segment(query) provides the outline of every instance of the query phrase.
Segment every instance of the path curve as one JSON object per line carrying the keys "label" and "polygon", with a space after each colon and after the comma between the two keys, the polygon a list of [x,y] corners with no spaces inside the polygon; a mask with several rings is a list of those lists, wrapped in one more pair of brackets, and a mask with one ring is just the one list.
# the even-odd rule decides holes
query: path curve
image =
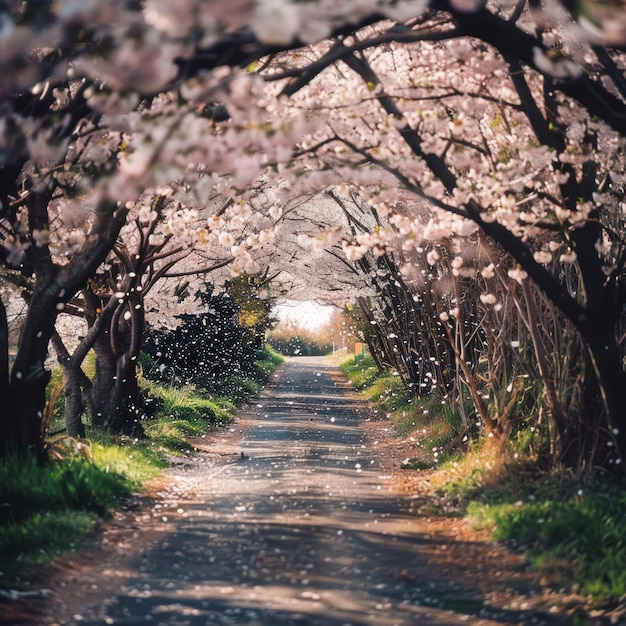
{"label": "path curve", "polygon": [[[364,626],[543,624],[567,624],[554,614],[524,608],[523,602],[497,605],[467,576],[450,577],[450,570],[432,567],[439,542],[414,510],[415,500],[399,495],[375,454],[375,447],[363,427],[370,419],[369,411],[328,359],[303,357],[287,360],[273,381],[249,408],[242,410],[234,427],[218,436],[213,452],[182,461],[171,470],[173,481],[161,491],[150,509],[119,513],[118,525],[104,535],[102,548],[90,561],[80,560],[61,576],[42,610],[41,619],[14,623],[96,626],[107,624],[153,624],[175,626],[243,625]],[[456,541],[456,550],[463,549],[462,541]]]}

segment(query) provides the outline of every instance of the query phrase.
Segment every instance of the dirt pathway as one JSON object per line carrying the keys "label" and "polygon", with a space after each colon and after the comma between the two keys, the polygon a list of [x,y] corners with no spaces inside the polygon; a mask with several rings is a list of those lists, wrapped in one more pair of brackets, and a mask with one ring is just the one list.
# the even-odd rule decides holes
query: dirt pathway
{"label": "dirt pathway", "polygon": [[239,624],[252,625],[389,626],[422,625],[571,624],[571,620],[551,606],[550,596],[542,593],[517,557],[469,532],[461,520],[434,521],[415,514],[419,499],[400,494],[381,442],[374,439],[378,426],[369,421],[369,411],[328,362],[314,357],[288,360],[279,375],[252,406],[242,412],[236,425],[195,458],[183,460],[171,470],[171,480],[155,491],[155,498],[133,509],[119,512],[103,534],[97,548],[44,569],[43,578],[33,582],[34,589],[47,589],[46,598],[13,604],[11,616],[1,624],[64,625],[149,624],[187,626]]}

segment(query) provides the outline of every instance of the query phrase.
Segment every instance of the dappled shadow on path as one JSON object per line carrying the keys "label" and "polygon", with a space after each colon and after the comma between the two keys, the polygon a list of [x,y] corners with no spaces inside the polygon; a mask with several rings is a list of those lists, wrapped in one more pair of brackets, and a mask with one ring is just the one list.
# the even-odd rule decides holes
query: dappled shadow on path
{"label": "dappled shadow on path", "polygon": [[[434,539],[416,532],[411,513],[393,513],[387,496],[367,496],[358,500],[342,497],[333,505],[320,485],[320,493],[278,493],[272,498],[269,480],[257,479],[255,486],[267,495],[262,499],[250,492],[223,496],[203,504],[199,501],[182,503],[171,522],[175,530],[145,555],[137,565],[142,575],[126,581],[114,599],[82,624],[139,623],[146,615],[162,624],[312,624],[326,625],[365,624],[513,624],[564,623],[530,611],[513,611],[489,606],[476,589],[468,588],[429,568],[428,555],[438,547]],[[285,484],[294,485],[288,477]]]}
{"label": "dappled shadow on path", "polygon": [[[368,417],[367,408],[346,392],[340,378],[316,359],[301,359],[288,362],[278,380],[242,415],[243,432],[223,435],[227,445],[236,446],[237,456],[202,455],[172,471],[176,481],[153,507],[151,520],[159,526],[160,537],[152,545],[138,551],[132,569],[108,570],[115,590],[99,601],[58,619],[58,624],[155,624],[187,626],[234,624],[261,625],[361,626],[424,625],[567,624],[546,612],[491,605],[479,580],[455,575],[454,568],[433,569],[441,546],[414,514],[412,500],[398,497],[367,442],[359,425]],[[471,551],[475,546],[458,541],[455,549]]]}

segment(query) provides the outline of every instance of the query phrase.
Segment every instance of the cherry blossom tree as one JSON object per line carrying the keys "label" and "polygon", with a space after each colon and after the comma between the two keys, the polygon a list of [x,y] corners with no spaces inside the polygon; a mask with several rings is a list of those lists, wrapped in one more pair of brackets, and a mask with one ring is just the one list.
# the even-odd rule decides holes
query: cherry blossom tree
{"label": "cherry blossom tree", "polygon": [[[530,277],[577,330],[586,345],[604,407],[589,414],[591,430],[602,432],[608,463],[620,462],[625,449],[624,392],[626,388],[618,330],[621,323],[623,267],[622,211],[624,164],[624,89],[621,53],[590,41],[575,41],[581,30],[564,14],[544,13],[539,22],[519,7],[473,7],[469,10],[453,5],[430,5],[450,10],[427,12],[398,33],[397,25],[381,23],[309,49],[307,54],[286,53],[268,72],[268,79],[279,81],[282,93],[292,96],[293,103],[329,121],[306,145],[319,147],[316,154],[344,177],[370,191],[370,198],[381,214],[408,218],[412,223],[406,232],[420,245],[422,241],[465,236],[478,228],[507,253],[505,271],[520,284]],[[366,161],[395,176],[403,191],[372,179],[372,169],[361,167]],[[410,212],[406,191],[428,202],[431,221]]]}
{"label": "cherry blossom tree", "polygon": [[[12,272],[36,277],[15,365],[1,384],[10,400],[0,422],[4,441],[41,448],[39,428],[47,376],[43,363],[57,314],[111,252],[129,208],[146,189],[187,181],[200,192],[215,175],[232,174],[231,193],[235,196],[259,176],[284,199],[348,180],[384,219],[408,219],[407,243],[467,237],[476,227],[506,252],[503,268],[509,277],[522,283],[529,277],[574,326],[587,347],[605,409],[594,427],[603,427],[609,462],[618,463],[626,450],[624,371],[617,328],[620,323],[623,263],[621,228],[624,141],[623,14],[608,7],[579,16],[557,2],[528,8],[524,2],[362,0],[357,6],[330,2],[198,2],[65,2],[27,2],[21,16],[15,16],[13,3],[1,3],[0,154],[0,197],[4,232],[2,260]],[[74,223],[78,241],[71,251],[55,255],[55,204],[60,196],[79,210],[59,213]],[[382,232],[369,240],[386,247]]]}
{"label": "cherry blossom tree", "polygon": [[[66,422],[68,434],[85,434],[79,420],[82,411],[81,388],[89,399],[92,427],[113,432],[140,434],[144,408],[137,382],[137,367],[146,324],[146,307],[153,312],[152,326],[163,326],[166,319],[174,326],[189,307],[180,305],[187,292],[197,292],[208,278],[215,281],[213,274],[224,267],[237,273],[260,270],[265,248],[272,243],[281,215],[271,204],[266,214],[256,211],[245,199],[259,205],[259,194],[267,201],[267,195],[255,189],[234,199],[217,195],[200,208],[184,206],[181,200],[194,202],[196,194],[189,194],[184,187],[175,191],[170,187],[144,193],[137,202],[128,205],[129,216],[107,261],[88,282],[82,293],[82,302],[74,310],[86,318],[88,330],[71,356],[58,333],[53,337],[56,350],[66,373]],[[254,345],[252,351],[259,348],[256,316],[250,307],[243,302],[251,287],[235,300],[242,314],[248,313],[240,328],[250,328]],[[91,381],[80,371],[80,366],[90,348],[96,353],[95,378]],[[230,278],[231,291],[242,282]],[[162,305],[165,298],[170,307]]]}
{"label": "cherry blossom tree", "polygon": [[[6,357],[2,369],[6,401],[0,421],[2,438],[9,448],[33,448],[43,457],[40,427],[48,378],[44,364],[56,317],[109,254],[126,219],[128,202],[134,202],[147,187],[184,178],[193,163],[195,181],[200,171],[235,172],[234,185],[246,185],[260,169],[261,161],[287,149],[299,131],[286,117],[268,126],[261,91],[253,96],[255,80],[226,68],[201,81],[182,74],[175,60],[193,47],[194,36],[183,42],[153,23],[160,13],[123,3],[74,5],[70,2],[57,5],[31,2],[16,22],[5,5],[2,9],[2,101],[2,171],[0,195],[4,233],[2,259],[12,273],[35,278],[29,298],[29,308],[11,375]],[[245,111],[244,122],[216,132],[214,123],[219,116],[211,102],[228,103],[230,119]],[[206,37],[215,40],[208,27]],[[187,7],[191,13],[199,7]]]}

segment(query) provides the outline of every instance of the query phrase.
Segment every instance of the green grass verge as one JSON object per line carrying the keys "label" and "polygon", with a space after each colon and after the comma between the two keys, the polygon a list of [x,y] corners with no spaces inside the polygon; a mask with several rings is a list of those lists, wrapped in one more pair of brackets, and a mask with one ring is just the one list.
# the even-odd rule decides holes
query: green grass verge
{"label": "green grass verge", "polygon": [[358,360],[351,358],[340,365],[340,367],[345,376],[351,381],[355,389],[359,390],[363,390],[371,386],[377,378],[381,377],[381,373],[378,369],[374,361],[371,357]]}
{"label": "green grass verge", "polygon": [[47,467],[40,467],[32,455],[20,458],[12,457],[3,459],[0,463],[0,561],[0,583],[5,583],[18,572],[25,568],[48,560],[53,556],[74,547],[86,533],[93,529],[99,517],[105,515],[116,503],[119,497],[131,493],[134,484],[129,478],[114,470],[106,471],[96,463],[79,458],[50,463]]}
{"label": "green grass verge", "polygon": [[483,501],[472,500],[468,503],[467,514],[474,523],[493,528],[493,539],[510,541],[526,552],[529,560],[536,569],[558,580],[561,585],[570,586],[575,590],[598,601],[617,601],[626,597],[626,492],[623,488],[601,482],[584,487],[574,481],[566,488],[554,476],[545,480],[540,488],[529,489],[523,498],[512,498],[510,486],[503,492],[497,489],[483,495]]}
{"label": "green grass verge", "polygon": [[253,371],[255,380],[260,383],[264,383],[268,381],[273,372],[277,369],[284,360],[284,357],[270,347],[267,346],[257,352],[256,359],[253,365]]}
{"label": "green grass verge", "polygon": [[352,383],[354,388],[362,392],[366,398],[372,402],[377,413],[386,417],[393,425],[395,434],[401,437],[409,438],[414,442],[415,456],[404,460],[403,469],[429,469],[437,466],[443,461],[452,457],[467,447],[459,435],[460,421],[457,413],[451,405],[436,394],[419,398],[410,390],[406,388],[400,377],[391,372],[380,372],[370,356],[359,360],[352,358],[341,364],[342,371]]}

